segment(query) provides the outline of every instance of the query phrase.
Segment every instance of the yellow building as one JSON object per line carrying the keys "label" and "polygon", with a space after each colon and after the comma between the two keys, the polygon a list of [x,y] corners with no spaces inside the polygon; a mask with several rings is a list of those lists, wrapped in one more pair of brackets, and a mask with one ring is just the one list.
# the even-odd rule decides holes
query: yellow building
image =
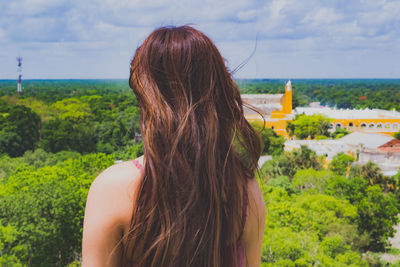
{"label": "yellow building", "polygon": [[298,107],[292,110],[292,89],[291,80],[285,85],[285,94],[242,94],[243,103],[248,104],[257,109],[258,113],[251,109],[244,107],[245,118],[249,121],[259,121],[261,124],[264,118],[266,126],[274,129],[277,133],[287,137],[286,126],[287,122],[292,120],[298,114],[312,115],[315,114],[321,114],[331,119],[331,127],[333,132],[337,128],[344,128],[352,132],[357,131],[376,133],[382,133],[392,135],[400,130],[400,112],[375,109],[354,110],[346,109],[334,109],[327,107]]}
{"label": "yellow building", "polygon": [[285,85],[285,94],[243,94],[242,99],[245,104],[248,104],[257,109],[259,113],[256,112],[244,106],[244,112],[245,116],[248,121],[257,121],[262,123],[264,118],[266,127],[270,127],[276,132],[281,135],[288,137],[286,130],[287,121],[291,121],[294,117],[292,109],[292,86],[290,81]]}
{"label": "yellow building", "polygon": [[322,114],[331,119],[331,128],[333,132],[337,128],[344,128],[352,132],[357,131],[369,133],[379,133],[392,135],[400,130],[400,112],[394,111],[396,110],[391,111],[376,109],[366,109],[362,110],[348,109],[333,109],[325,107],[321,108],[299,107],[294,110],[294,114],[306,114],[304,115]]}

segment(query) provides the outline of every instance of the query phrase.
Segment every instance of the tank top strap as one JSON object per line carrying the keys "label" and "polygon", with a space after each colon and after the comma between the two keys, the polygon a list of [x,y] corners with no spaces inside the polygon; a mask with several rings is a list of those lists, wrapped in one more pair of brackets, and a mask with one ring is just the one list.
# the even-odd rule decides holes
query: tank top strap
{"label": "tank top strap", "polygon": [[142,169],[143,168],[141,163],[136,159],[131,161],[133,162],[132,163],[141,171]]}

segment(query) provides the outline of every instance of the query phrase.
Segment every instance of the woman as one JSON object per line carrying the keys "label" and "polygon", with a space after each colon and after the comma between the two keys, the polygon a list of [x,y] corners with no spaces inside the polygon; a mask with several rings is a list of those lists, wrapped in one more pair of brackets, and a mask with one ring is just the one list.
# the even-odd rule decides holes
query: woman
{"label": "woman", "polygon": [[200,32],[189,26],[156,29],[137,50],[131,65],[130,85],[136,95],[141,111],[140,123],[144,147],[144,156],[132,161],[111,166],[97,177],[90,188],[86,207],[83,234],[83,266],[222,266],[259,266],[265,221],[265,207],[260,190],[254,175],[261,150],[261,143],[258,135],[244,118],[240,93],[225,65],[224,60],[211,40]]}

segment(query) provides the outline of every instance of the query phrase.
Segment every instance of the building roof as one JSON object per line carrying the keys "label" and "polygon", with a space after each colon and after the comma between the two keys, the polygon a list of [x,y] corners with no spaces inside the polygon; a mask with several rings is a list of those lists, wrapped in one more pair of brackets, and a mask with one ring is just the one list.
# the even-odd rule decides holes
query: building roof
{"label": "building roof", "polygon": [[[379,150],[386,152],[400,152],[400,140],[394,138],[390,141],[379,147]],[[399,163],[400,165],[400,162]]]}
{"label": "building roof", "polygon": [[241,98],[244,99],[277,99],[279,100],[283,95],[284,94],[241,94]]}
{"label": "building roof", "polygon": [[328,157],[326,158],[333,158],[337,153],[341,152],[345,152],[348,150],[347,145],[347,144],[339,140],[332,140],[329,139],[325,140],[289,140],[285,141],[285,145],[284,149],[287,150],[291,150],[296,148],[300,148],[303,144],[304,145],[313,150],[318,154],[316,155],[324,155]]}
{"label": "building roof", "polygon": [[306,115],[321,114],[325,115],[330,118],[337,119],[400,119],[400,112],[395,110],[387,111],[389,110],[371,109],[365,109],[361,110],[353,109],[334,109],[327,107],[298,107],[294,109],[296,114],[300,114],[304,113]]}
{"label": "building roof", "polygon": [[371,133],[367,133],[355,131],[355,132],[349,134],[339,139],[341,141],[349,145],[357,146],[359,145],[363,145],[363,147],[368,148],[377,148],[389,142],[395,138],[392,137],[387,135],[381,134]]}
{"label": "building roof", "polygon": [[269,103],[265,104],[251,104],[251,105],[256,107],[259,108],[263,109],[266,108],[273,108],[279,110],[282,108],[282,105],[278,103]]}
{"label": "building roof", "polygon": [[[273,112],[271,111],[276,111],[281,109],[281,105],[276,103],[271,103],[267,104],[251,104],[251,107],[256,108],[262,114],[270,114]],[[243,106],[244,114],[245,115],[253,115],[260,114],[246,106]]]}

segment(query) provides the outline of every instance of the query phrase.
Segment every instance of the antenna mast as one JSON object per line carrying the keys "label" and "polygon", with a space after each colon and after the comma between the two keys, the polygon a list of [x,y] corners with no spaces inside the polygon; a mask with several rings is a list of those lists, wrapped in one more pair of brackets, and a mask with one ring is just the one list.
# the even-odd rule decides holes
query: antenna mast
{"label": "antenna mast", "polygon": [[17,91],[18,95],[21,95],[22,93],[22,83],[21,85],[22,81],[22,57],[17,57],[18,66],[17,70],[18,74]]}

